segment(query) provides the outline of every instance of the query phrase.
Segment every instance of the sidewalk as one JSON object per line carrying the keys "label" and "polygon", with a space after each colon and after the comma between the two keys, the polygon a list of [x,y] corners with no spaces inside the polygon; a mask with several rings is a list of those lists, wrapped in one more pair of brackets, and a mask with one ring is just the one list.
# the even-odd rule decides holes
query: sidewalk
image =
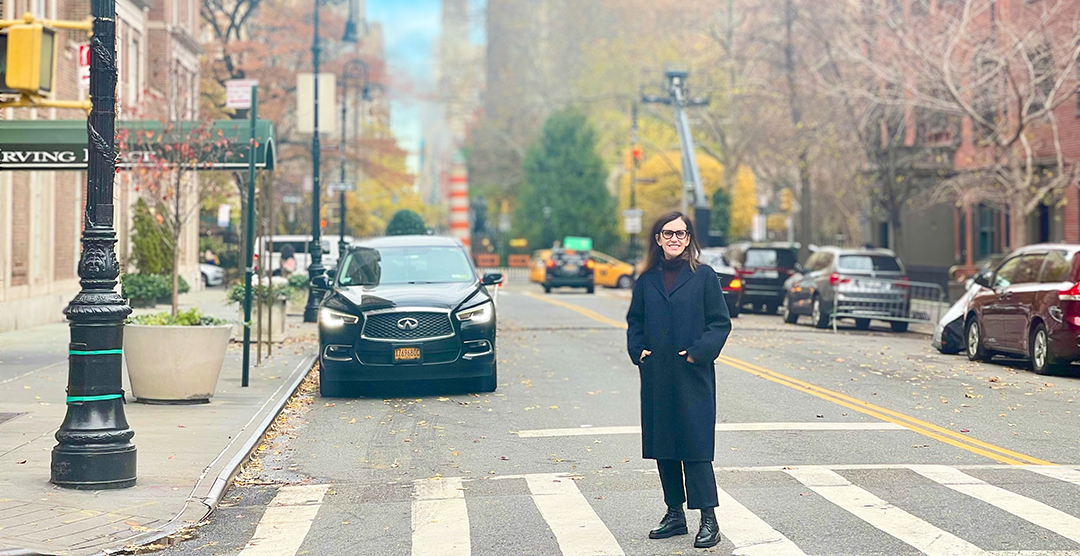
{"label": "sidewalk", "polygon": [[[57,444],[53,436],[65,417],[68,328],[65,323],[0,334],[0,553],[86,555],[118,551],[128,544],[145,544],[186,526],[200,522],[216,506],[233,474],[314,363],[317,349],[316,328],[295,316],[289,316],[289,340],[274,346],[274,358],[263,358],[263,365],[256,368],[254,344],[249,388],[240,388],[242,347],[236,342],[230,345],[216,392],[210,404],[191,406],[146,405],[129,402],[124,408],[138,451],[138,485],[122,490],[80,491],[57,488],[49,482],[51,450]],[[221,289],[184,296],[181,302],[185,307],[196,306],[212,316],[236,320],[236,307],[224,304]],[[130,390],[125,371],[124,388]]]}

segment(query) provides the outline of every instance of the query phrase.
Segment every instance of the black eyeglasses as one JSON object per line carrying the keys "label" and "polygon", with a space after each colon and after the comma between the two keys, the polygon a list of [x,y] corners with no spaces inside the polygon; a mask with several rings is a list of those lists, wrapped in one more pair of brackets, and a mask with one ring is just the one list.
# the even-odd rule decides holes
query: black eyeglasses
{"label": "black eyeglasses", "polygon": [[687,238],[689,234],[687,230],[671,230],[663,229],[660,234],[664,239],[670,239],[674,237],[680,240],[683,240]]}

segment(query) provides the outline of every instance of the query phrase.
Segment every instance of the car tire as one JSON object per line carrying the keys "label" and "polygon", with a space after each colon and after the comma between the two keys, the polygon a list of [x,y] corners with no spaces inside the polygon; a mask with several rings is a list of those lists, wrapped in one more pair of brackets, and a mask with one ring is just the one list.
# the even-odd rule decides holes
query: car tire
{"label": "car tire", "polygon": [[871,323],[871,319],[863,318],[855,318],[855,325],[856,329],[861,330],[869,330]]}
{"label": "car tire", "polygon": [[909,327],[909,323],[902,321],[895,321],[890,323],[891,330],[896,333],[903,333],[908,331]]}
{"label": "car tire", "polygon": [[976,316],[972,316],[968,321],[965,327],[965,342],[967,346],[967,356],[970,361],[985,361],[989,359],[989,355],[983,345],[981,327]]}
{"label": "car tire", "polygon": [[784,323],[789,324],[796,324],[799,316],[792,309],[790,303],[790,296],[785,295],[780,309],[780,313]]}
{"label": "car tire", "polygon": [[594,294],[595,290],[594,286],[590,286],[586,288],[587,294]]}
{"label": "car tire", "polygon": [[741,308],[737,305],[733,304],[728,304],[729,314],[729,318],[737,318],[741,312]]}
{"label": "car tire", "polygon": [[492,375],[476,379],[476,385],[475,389],[477,393],[488,393],[496,391],[497,387],[497,363],[493,363]]}
{"label": "car tire", "polygon": [[634,284],[633,278],[627,275],[623,275],[617,280],[616,287],[620,289],[631,289]]}
{"label": "car tire", "polygon": [[1043,375],[1052,374],[1058,374],[1067,369],[1069,365],[1058,363],[1054,355],[1049,340],[1048,333],[1044,324],[1040,322],[1032,333],[1029,344],[1029,357],[1031,362],[1032,370],[1037,374]]}
{"label": "car tire", "polygon": [[779,305],[771,303],[764,306],[764,312],[768,315],[772,316],[777,314],[778,306]]}
{"label": "car tire", "polygon": [[204,288],[209,287],[209,280],[208,276],[204,273],[202,274],[201,275],[202,281]]}
{"label": "car tire", "polygon": [[830,324],[830,318],[821,307],[821,301],[819,296],[815,295],[813,298],[812,307],[812,323],[816,328],[821,329],[829,328]]}
{"label": "car tire", "polygon": [[545,284],[543,287],[546,294],[550,294],[551,292],[551,286]]}

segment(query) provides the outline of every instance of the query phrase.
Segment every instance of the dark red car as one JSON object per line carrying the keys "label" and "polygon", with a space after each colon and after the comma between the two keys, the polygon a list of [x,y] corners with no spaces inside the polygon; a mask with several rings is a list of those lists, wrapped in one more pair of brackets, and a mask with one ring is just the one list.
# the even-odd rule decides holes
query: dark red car
{"label": "dark red car", "polygon": [[1021,248],[1009,255],[996,269],[977,276],[975,282],[984,288],[971,299],[965,327],[968,356],[970,360],[985,360],[996,354],[1028,356],[1035,372],[1040,374],[1064,371],[1073,361],[1080,360],[1080,256],[1080,245],[1054,244],[1038,244]]}

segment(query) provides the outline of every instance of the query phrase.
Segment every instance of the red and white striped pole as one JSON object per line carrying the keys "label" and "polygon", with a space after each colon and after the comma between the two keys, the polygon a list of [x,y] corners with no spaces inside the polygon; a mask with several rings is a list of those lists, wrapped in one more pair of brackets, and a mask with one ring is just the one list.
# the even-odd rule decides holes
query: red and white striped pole
{"label": "red and white striped pole", "polygon": [[449,204],[450,211],[449,218],[451,235],[459,240],[466,248],[470,248],[471,232],[469,220],[468,175],[463,156],[459,153],[454,155],[451,167],[450,177]]}

